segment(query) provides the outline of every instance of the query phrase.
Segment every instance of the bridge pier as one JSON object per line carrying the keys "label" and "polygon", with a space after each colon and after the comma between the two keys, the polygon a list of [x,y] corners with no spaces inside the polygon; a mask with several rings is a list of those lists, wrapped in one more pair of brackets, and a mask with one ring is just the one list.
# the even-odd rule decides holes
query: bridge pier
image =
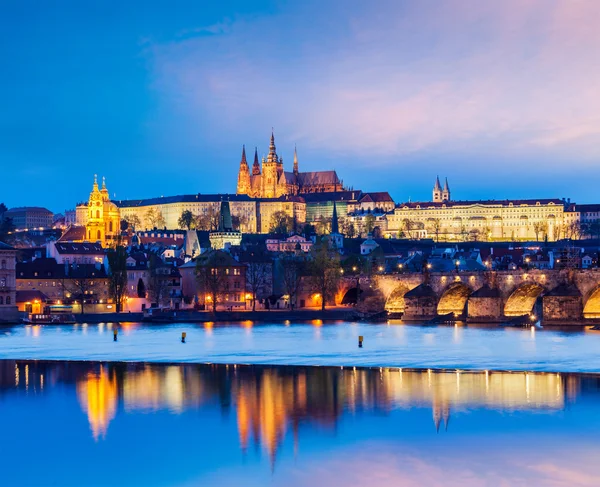
{"label": "bridge pier", "polygon": [[437,316],[437,307],[438,299],[434,290],[427,284],[421,284],[416,287],[404,295],[404,312],[403,319],[408,321],[412,320],[421,321],[431,320]]}
{"label": "bridge pier", "polygon": [[542,298],[542,320],[544,324],[575,324],[579,323],[583,324],[583,297],[577,287],[571,284],[562,284],[547,293]]}
{"label": "bridge pier", "polygon": [[484,286],[470,295],[467,304],[467,321],[474,322],[500,322],[505,320],[503,309],[503,300],[500,291],[494,288],[491,288],[487,285]]}

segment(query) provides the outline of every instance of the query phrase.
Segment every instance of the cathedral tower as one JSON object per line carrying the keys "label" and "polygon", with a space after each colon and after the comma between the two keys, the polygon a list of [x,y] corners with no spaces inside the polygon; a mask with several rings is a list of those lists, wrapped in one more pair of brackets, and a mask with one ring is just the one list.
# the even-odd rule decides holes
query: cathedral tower
{"label": "cathedral tower", "polygon": [[442,201],[449,201],[451,200],[450,191],[447,178],[445,178],[445,184],[442,193]]}
{"label": "cathedral tower", "polygon": [[439,176],[438,177],[437,175],[435,184],[433,190],[433,202],[441,202],[442,200],[442,188],[440,183]]}
{"label": "cathedral tower", "polygon": [[276,198],[276,187],[279,177],[279,169],[282,164],[277,156],[273,131],[272,133],[270,142],[269,153],[266,160],[263,157],[262,166],[262,189],[261,193],[264,198]]}
{"label": "cathedral tower", "polygon": [[245,151],[245,145],[243,147],[238,177],[237,190],[237,194],[249,194],[251,189],[250,174]]}
{"label": "cathedral tower", "polygon": [[257,147],[255,147],[255,152],[252,173],[253,176],[260,175],[261,173],[258,156]]}

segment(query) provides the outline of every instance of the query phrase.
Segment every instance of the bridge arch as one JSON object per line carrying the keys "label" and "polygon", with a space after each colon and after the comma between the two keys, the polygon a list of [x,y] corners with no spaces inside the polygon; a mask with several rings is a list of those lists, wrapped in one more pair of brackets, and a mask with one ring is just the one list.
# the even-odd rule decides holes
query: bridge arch
{"label": "bridge arch", "polygon": [[590,294],[584,305],[583,314],[584,318],[600,318],[600,284],[592,290]]}
{"label": "bridge arch", "polygon": [[504,315],[508,317],[514,317],[527,315],[531,313],[537,300],[545,290],[542,286],[536,283],[524,283],[519,286],[511,293],[506,301],[504,308]]}
{"label": "bridge arch", "polygon": [[353,305],[357,304],[359,296],[363,292],[361,288],[355,287],[349,287],[343,294],[341,301],[341,305]]}
{"label": "bridge arch", "polygon": [[471,288],[461,282],[455,282],[448,286],[442,295],[438,303],[437,310],[438,315],[444,315],[450,313],[455,313],[462,314],[465,310],[466,305],[469,297],[473,291]]}
{"label": "bridge arch", "polygon": [[403,313],[405,309],[404,295],[410,290],[409,287],[403,284],[400,284],[392,291],[386,301],[385,306],[385,310],[391,313]]}

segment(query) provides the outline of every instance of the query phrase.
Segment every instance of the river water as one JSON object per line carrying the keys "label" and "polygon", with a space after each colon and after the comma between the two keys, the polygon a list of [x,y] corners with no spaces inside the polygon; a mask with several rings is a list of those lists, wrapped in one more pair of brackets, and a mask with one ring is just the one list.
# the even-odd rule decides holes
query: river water
{"label": "river water", "polygon": [[[516,328],[464,326],[415,326],[399,324],[324,323],[316,321],[308,323],[288,323],[256,324],[249,322],[226,324],[191,324],[145,325],[134,323],[119,325],[117,342],[113,342],[113,324],[0,327],[0,358],[23,359],[189,362],[239,364],[254,364],[378,366],[428,368],[490,369],[571,372],[600,372],[600,333],[591,329],[560,331],[537,328]],[[358,347],[358,336],[364,336],[363,348]],[[187,334],[186,343],[180,341],[182,331]]]}
{"label": "river water", "polygon": [[[595,486],[600,485],[600,374],[600,334],[590,330],[551,331],[546,329],[341,323],[245,324],[119,325],[117,342],[113,341],[113,324],[66,326],[24,326],[0,328],[0,476],[2,485],[21,486],[295,486]],[[358,335],[364,336],[364,347],[357,348]],[[181,332],[187,332],[186,343],[181,343]]]}
{"label": "river water", "polygon": [[450,372],[313,367],[18,361],[0,359],[0,466],[2,485],[13,486],[265,486],[521,486],[600,486],[600,442],[600,381],[598,377],[556,373]]}

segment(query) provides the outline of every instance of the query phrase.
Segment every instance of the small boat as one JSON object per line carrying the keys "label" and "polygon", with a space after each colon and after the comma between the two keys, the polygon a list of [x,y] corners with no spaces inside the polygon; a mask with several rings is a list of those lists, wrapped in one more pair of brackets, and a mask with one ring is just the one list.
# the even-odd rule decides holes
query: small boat
{"label": "small boat", "polygon": [[63,313],[51,314],[53,313],[45,314],[39,314],[29,313],[22,321],[26,324],[38,325],[39,324],[72,324],[77,323],[74,314]]}

